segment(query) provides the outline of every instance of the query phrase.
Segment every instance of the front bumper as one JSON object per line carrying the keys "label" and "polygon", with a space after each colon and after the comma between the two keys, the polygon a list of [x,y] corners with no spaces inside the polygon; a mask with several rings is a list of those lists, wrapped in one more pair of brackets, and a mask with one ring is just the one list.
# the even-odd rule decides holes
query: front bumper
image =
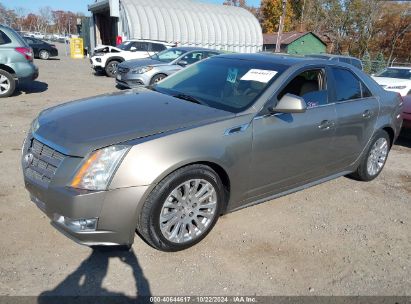
{"label": "front bumper", "polygon": [[141,86],[146,86],[150,85],[150,83],[152,75],[148,73],[140,74],[134,74],[130,72],[126,73],[117,73],[116,78],[116,82],[118,86],[129,88],[135,88]]}
{"label": "front bumper", "polygon": [[[134,240],[135,229],[137,225],[138,208],[144,199],[148,186],[122,188],[104,191],[92,191],[77,189],[66,186],[78,164],[80,159],[65,156],[51,181],[46,183],[37,176],[28,173],[39,169],[32,163],[27,163],[25,156],[31,153],[25,144],[22,162],[25,186],[29,192],[31,200],[46,214],[55,228],[68,237],[78,243],[89,246],[100,245],[131,245]],[[90,230],[89,227],[78,228],[82,225],[74,225],[73,222],[85,222],[93,220],[97,223]]]}
{"label": "front bumper", "polygon": [[96,71],[100,71],[104,70],[105,67],[104,66],[103,61],[101,57],[92,57],[90,58],[90,62],[92,66],[92,68]]}

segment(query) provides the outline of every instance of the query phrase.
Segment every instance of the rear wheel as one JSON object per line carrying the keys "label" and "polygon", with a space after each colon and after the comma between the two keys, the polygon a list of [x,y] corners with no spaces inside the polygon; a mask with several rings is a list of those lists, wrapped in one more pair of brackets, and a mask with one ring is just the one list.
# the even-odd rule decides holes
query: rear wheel
{"label": "rear wheel", "polygon": [[50,56],[50,53],[46,50],[41,50],[39,53],[39,58],[43,60],[48,60]]}
{"label": "rear wheel", "polygon": [[374,136],[370,146],[367,151],[360,163],[360,164],[355,172],[350,176],[358,180],[365,181],[370,181],[376,178],[381,172],[386,162],[391,145],[389,135],[383,130],[379,130]]}
{"label": "rear wheel", "polygon": [[114,60],[113,60],[108,63],[107,64],[105,70],[107,76],[111,77],[115,77],[117,73],[117,68],[120,61]]}
{"label": "rear wheel", "polygon": [[211,230],[215,224],[219,216],[224,197],[223,187],[219,177],[211,168],[203,165],[192,165],[181,168],[168,176],[156,186],[144,204],[139,217],[137,231],[150,245],[159,250],[166,251],[176,251],[185,249],[192,246],[202,240]]}
{"label": "rear wheel", "polygon": [[16,83],[12,75],[8,72],[4,70],[0,70],[0,98],[7,97],[11,96],[13,93],[15,89]]}

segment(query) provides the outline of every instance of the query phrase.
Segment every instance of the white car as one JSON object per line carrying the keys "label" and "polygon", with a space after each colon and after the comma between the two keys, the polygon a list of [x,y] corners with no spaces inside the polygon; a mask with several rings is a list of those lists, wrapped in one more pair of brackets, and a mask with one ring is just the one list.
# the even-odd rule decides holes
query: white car
{"label": "white car", "polygon": [[35,33],[30,33],[32,34],[28,35],[34,38],[40,39],[44,39],[45,37],[45,35],[39,32],[33,32]]}
{"label": "white car", "polygon": [[94,53],[90,59],[93,69],[97,72],[105,71],[108,76],[115,77],[117,72],[117,65],[122,62],[127,60],[147,58],[159,52],[175,46],[175,44],[160,41],[150,40],[127,40],[116,47],[105,45],[100,45],[95,48]]}
{"label": "white car", "polygon": [[411,67],[390,67],[377,74],[372,76],[375,81],[386,90],[396,92],[403,96],[411,95]]}

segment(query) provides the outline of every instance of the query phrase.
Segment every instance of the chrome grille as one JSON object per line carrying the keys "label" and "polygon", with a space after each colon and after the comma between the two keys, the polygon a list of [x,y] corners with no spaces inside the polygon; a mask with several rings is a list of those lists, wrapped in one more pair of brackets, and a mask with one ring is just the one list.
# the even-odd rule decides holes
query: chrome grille
{"label": "chrome grille", "polygon": [[118,67],[117,70],[119,73],[124,74],[128,72],[129,72],[130,69],[125,67]]}
{"label": "chrome grille", "polygon": [[25,169],[26,176],[32,179],[36,180],[45,185],[48,185],[55,174],[58,168],[65,157],[65,155],[47,146],[36,139],[32,139],[31,144],[26,154],[32,154],[32,159]]}

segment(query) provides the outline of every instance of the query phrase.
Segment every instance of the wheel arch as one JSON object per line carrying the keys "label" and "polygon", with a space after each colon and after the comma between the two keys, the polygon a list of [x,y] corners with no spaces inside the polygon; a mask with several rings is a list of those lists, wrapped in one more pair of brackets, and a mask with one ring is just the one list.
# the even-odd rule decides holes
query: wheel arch
{"label": "wheel arch", "polygon": [[3,70],[13,75],[14,77],[15,75],[15,71],[10,67],[6,65],[2,64],[0,64],[0,70]]}
{"label": "wheel arch", "polygon": [[164,72],[159,72],[157,73],[151,77],[150,82],[151,85],[153,83],[153,79],[158,76],[160,75],[164,75],[166,77],[170,76],[166,73]]}
{"label": "wheel arch", "polygon": [[113,56],[115,57],[111,57],[106,60],[106,62],[105,66],[107,66],[110,62],[115,61],[117,61],[122,62],[126,60],[122,57],[118,56]]}
{"label": "wheel arch", "polygon": [[391,148],[394,143],[395,135],[394,129],[391,126],[387,125],[381,128],[381,130],[385,131],[389,135],[390,141],[390,146]]}

